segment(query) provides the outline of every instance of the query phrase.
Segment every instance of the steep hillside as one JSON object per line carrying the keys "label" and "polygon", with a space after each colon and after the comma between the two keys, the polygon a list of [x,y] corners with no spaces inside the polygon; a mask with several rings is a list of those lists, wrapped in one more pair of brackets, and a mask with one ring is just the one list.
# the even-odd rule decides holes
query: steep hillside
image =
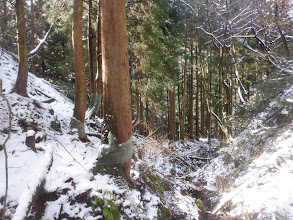
{"label": "steep hillside", "polygon": [[[102,120],[98,118],[86,119],[86,131],[90,142],[84,143],[79,141],[75,132],[70,131],[69,125],[73,110],[73,103],[54,88],[57,88],[47,81],[29,74],[28,97],[21,97],[12,91],[17,73],[17,63],[12,54],[4,53],[0,61],[0,77],[3,81],[3,94],[9,101],[12,108],[12,130],[11,137],[7,143],[9,180],[8,205],[6,212],[6,219],[110,219],[109,215],[117,219],[147,219],[293,219],[293,130],[292,122],[293,114],[293,73],[287,71],[271,76],[256,87],[250,105],[240,106],[229,124],[233,133],[229,147],[217,140],[212,140],[211,146],[204,140],[199,141],[193,140],[177,142],[160,141],[134,134],[134,150],[131,173],[133,184],[130,188],[123,179],[105,170],[95,168],[96,160],[100,146],[99,134]],[[4,100],[0,97],[0,145],[4,142],[9,130],[8,108]],[[5,180],[4,153],[0,150],[0,214],[2,213],[5,191]],[[36,153],[25,144],[29,129],[33,129],[36,136]]]}
{"label": "steep hillside", "polygon": [[213,213],[226,218],[233,216],[237,219],[293,219],[293,126],[292,122],[293,114],[293,71],[280,71],[282,72],[271,76],[255,87],[254,92],[250,105],[246,106],[240,106],[233,118],[229,122],[232,128],[234,138],[230,146],[224,147],[218,152],[219,156],[212,160],[210,164],[198,171],[197,179],[200,175],[204,180],[208,184],[204,187],[212,192],[217,192],[219,195],[210,197],[213,208]]}
{"label": "steep hillside", "polygon": [[[156,164],[166,161],[166,165],[170,163],[169,153],[164,152],[169,148],[150,138],[134,137],[134,154],[131,173],[134,182],[134,186],[130,188],[124,180],[117,176],[108,174],[101,170],[95,171],[96,159],[101,145],[98,136],[101,120],[97,118],[86,120],[86,131],[90,140],[87,144],[79,141],[76,134],[70,131],[69,125],[73,110],[73,103],[63,95],[56,90],[52,84],[29,73],[28,97],[22,97],[11,91],[17,75],[17,63],[11,54],[4,53],[0,62],[0,77],[3,81],[3,94],[9,100],[12,110],[12,130],[11,137],[7,143],[9,180],[8,205],[6,212],[6,219],[101,219],[110,215],[120,216],[124,219],[134,218],[139,219],[171,218],[180,219],[197,219],[199,215],[195,200],[184,191],[184,180],[172,181],[167,176],[172,175]],[[1,117],[0,130],[1,137],[0,142],[3,143],[8,133],[8,107],[1,97],[0,102],[0,113]],[[2,212],[5,192],[5,181],[4,152],[0,151],[0,202],[0,212]],[[25,140],[29,129],[33,129],[36,137],[36,153],[26,145]],[[210,147],[205,143],[199,142],[191,148]],[[176,160],[176,156],[171,160]]]}

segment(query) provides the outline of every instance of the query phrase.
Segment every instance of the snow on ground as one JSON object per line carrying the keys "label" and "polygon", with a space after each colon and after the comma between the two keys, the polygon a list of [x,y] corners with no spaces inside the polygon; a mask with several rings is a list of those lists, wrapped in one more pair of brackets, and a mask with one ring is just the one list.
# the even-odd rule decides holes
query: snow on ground
{"label": "snow on ground", "polygon": [[[242,121],[242,123],[237,123],[237,126],[243,126],[244,130],[239,133],[232,141],[231,146],[225,147],[218,153],[221,155],[214,159],[207,165],[196,173],[195,179],[202,178],[206,183],[205,188],[213,192],[220,192],[218,196],[209,197],[212,203],[217,204],[213,212],[215,214],[225,216],[234,216],[240,219],[293,219],[293,125],[292,121],[293,115],[293,105],[291,101],[293,97],[293,74],[287,73],[276,80],[271,78],[265,88],[270,93],[271,99],[265,104],[261,103],[264,99],[268,98],[266,93],[260,95],[252,104],[251,111],[248,115],[248,119]],[[282,94],[277,93],[273,94],[272,90],[281,79],[285,82],[280,89]]]}
{"label": "snow on ground", "polygon": [[[110,206],[112,200],[120,210],[122,219],[132,218],[143,219],[156,219],[158,214],[162,216],[167,215],[171,205],[177,208],[172,214],[181,218],[197,219],[199,214],[194,199],[181,193],[180,188],[165,190],[159,193],[155,186],[150,184],[157,184],[155,174],[150,177],[142,177],[141,172],[138,168],[140,161],[133,161],[133,167],[131,171],[135,184],[143,183],[146,178],[146,185],[140,185],[135,188],[129,188],[123,179],[106,174],[93,174],[92,170],[95,165],[100,145],[100,139],[94,136],[88,136],[90,142],[84,143],[79,141],[76,134],[70,132],[69,126],[71,117],[73,113],[73,103],[67,98],[56,90],[52,84],[29,73],[28,92],[28,97],[22,97],[13,92],[13,86],[17,75],[18,65],[14,57],[4,52],[0,61],[0,77],[3,81],[3,93],[8,99],[12,108],[13,116],[11,137],[7,143],[9,170],[9,180],[8,203],[6,214],[8,219],[24,219],[25,217],[37,219],[64,219],[68,218],[81,219],[103,219],[103,210]],[[4,101],[0,97],[0,113],[1,117],[0,130],[0,143],[2,144],[7,136],[4,131],[8,128],[8,111]],[[5,181],[4,154],[1,150],[0,155],[0,213],[3,208],[3,200],[5,192]],[[37,153],[28,148],[25,141],[29,129],[35,130]],[[95,123],[100,124],[101,120],[97,118],[88,120],[87,125]],[[88,125],[85,130],[91,133],[97,132]],[[105,205],[93,202],[97,198],[103,200]],[[163,195],[168,193],[168,201]],[[147,162],[151,162],[155,159],[149,158]],[[92,205],[96,205],[93,211]],[[35,202],[31,203],[34,197]],[[135,180],[135,174],[138,179]]]}
{"label": "snow on ground", "polygon": [[[107,174],[92,174],[100,146],[100,139],[93,135],[88,136],[90,142],[84,143],[79,141],[76,134],[71,132],[69,128],[70,120],[73,113],[73,102],[57,91],[52,84],[29,73],[28,93],[30,97],[22,97],[12,92],[18,69],[16,61],[11,54],[3,53],[0,62],[0,77],[3,81],[3,93],[8,98],[12,108],[13,116],[11,137],[7,144],[9,167],[9,183],[7,219],[23,219],[27,217],[33,219],[103,219],[103,212],[106,208],[117,206],[123,219],[152,219],[172,217],[174,219],[199,219],[206,206],[215,207],[213,217],[218,216],[256,219],[293,219],[293,145],[293,128],[292,124],[293,110],[293,76],[285,76],[269,79],[267,87],[268,93],[255,99],[255,104],[247,107],[248,116],[240,122],[237,118],[231,119],[235,131],[238,135],[233,138],[231,146],[225,146],[215,139],[210,146],[206,140],[198,141],[194,140],[177,142],[160,141],[134,134],[133,139],[134,147],[131,174],[135,187],[129,188],[123,179]],[[4,101],[0,97],[0,145],[7,136],[8,120],[8,111]],[[3,197],[5,193],[5,183],[4,154],[0,151],[0,213],[3,208]],[[29,129],[35,130],[37,154],[28,148],[25,141]],[[101,119],[87,119],[86,132],[93,134],[98,133],[101,123]],[[283,80],[287,85],[277,84]],[[35,202],[31,203],[36,193]]]}

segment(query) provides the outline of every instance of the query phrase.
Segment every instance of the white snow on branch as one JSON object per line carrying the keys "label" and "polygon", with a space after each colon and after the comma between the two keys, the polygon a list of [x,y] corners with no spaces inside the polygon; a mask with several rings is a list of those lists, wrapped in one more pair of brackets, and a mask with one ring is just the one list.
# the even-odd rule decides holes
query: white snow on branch
{"label": "white snow on branch", "polygon": [[[41,48],[46,41],[52,29],[52,28],[56,22],[53,22],[50,26],[49,30],[48,30],[43,39],[39,40],[40,41],[38,45],[32,50],[31,49],[30,53],[32,56],[28,58],[30,59],[34,57]],[[57,22],[61,17],[56,20]]]}

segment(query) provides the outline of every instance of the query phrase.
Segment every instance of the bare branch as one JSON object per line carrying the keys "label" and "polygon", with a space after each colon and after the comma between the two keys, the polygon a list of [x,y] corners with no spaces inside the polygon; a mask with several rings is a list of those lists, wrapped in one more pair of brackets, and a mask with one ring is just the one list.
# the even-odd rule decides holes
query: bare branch
{"label": "bare branch", "polygon": [[[6,101],[9,111],[9,128],[8,135],[4,142],[2,146],[3,146],[4,150],[5,158],[5,164],[6,182],[5,194],[4,201],[4,205],[3,209],[2,220],[5,220],[5,214],[7,205],[8,189],[8,156],[6,146],[7,141],[10,139],[12,127],[12,114],[11,107],[9,101],[2,93],[2,87],[0,91],[0,96]],[[0,84],[2,84],[1,82]],[[1,81],[2,83],[2,80]]]}

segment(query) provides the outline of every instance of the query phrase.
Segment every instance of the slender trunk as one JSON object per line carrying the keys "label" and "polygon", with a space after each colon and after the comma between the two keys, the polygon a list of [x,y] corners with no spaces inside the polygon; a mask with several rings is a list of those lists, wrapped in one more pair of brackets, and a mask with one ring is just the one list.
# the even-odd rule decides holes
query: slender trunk
{"label": "slender trunk", "polygon": [[[139,134],[144,135],[144,111],[142,99],[142,94],[139,95],[140,108],[139,110],[140,112],[139,117],[140,115],[139,122],[140,122],[138,126]],[[140,60],[138,60],[137,66],[138,80],[139,86],[143,86],[142,85],[143,74],[140,66]]]}
{"label": "slender trunk", "polygon": [[98,161],[102,165],[114,165],[112,164],[122,165],[122,168],[127,180],[130,181],[130,171],[132,152],[132,143],[131,139],[132,135],[132,113],[130,87],[129,66],[127,43],[126,14],[125,0],[115,1],[117,0],[100,0],[101,14],[102,47],[103,61],[103,85],[104,113],[105,115],[103,129],[103,135],[102,142],[109,145],[109,147],[113,149],[107,154],[102,156]]}
{"label": "slender trunk", "polygon": [[142,99],[140,94],[139,99],[139,101],[140,105],[139,103],[140,109],[139,108],[140,114],[139,113],[140,118],[139,120],[140,122],[138,126],[139,133],[140,135],[144,135],[144,116],[143,118],[144,114],[144,111]]}
{"label": "slender trunk", "polygon": [[154,103],[152,99],[151,104],[151,132],[153,133],[154,132],[156,128],[155,123],[155,112]]}
{"label": "slender trunk", "polygon": [[[32,51],[35,47],[35,26],[34,5],[33,0],[31,0],[31,49]],[[36,59],[32,58],[31,68],[31,72],[35,75],[36,75],[36,67],[35,60]]]}
{"label": "slender trunk", "polygon": [[[136,110],[137,111],[133,112],[133,119],[135,117],[134,121],[133,121],[132,125],[134,128],[135,129],[136,129],[139,122],[140,107],[140,103],[139,96],[138,94],[135,94],[135,100]],[[136,114],[135,116],[134,114],[135,112]]]}
{"label": "slender trunk", "polygon": [[164,119],[163,110],[161,113],[161,132],[160,133],[163,138],[164,132]]}
{"label": "slender trunk", "polygon": [[190,71],[189,88],[189,97],[188,108],[189,106],[188,113],[188,137],[189,139],[193,139],[193,89],[194,91],[193,86],[193,42],[191,43],[190,52]]}
{"label": "slender trunk", "polygon": [[[102,54],[101,35],[102,37],[101,30],[101,20],[100,5],[99,6],[98,18],[97,31],[97,57],[96,55],[97,63],[97,72],[96,81],[97,99],[97,104],[96,113],[98,113],[99,109],[101,109],[101,113],[100,115],[103,119],[104,117],[104,112],[103,110],[104,108],[100,106],[103,106],[102,96],[103,92],[103,82],[102,75],[103,77],[102,70],[103,72],[102,61]],[[100,4],[100,0],[99,3]],[[98,100],[99,99],[101,100]]]}
{"label": "slender trunk", "polygon": [[[208,98],[206,98],[207,104],[207,127],[208,139],[208,143],[211,144],[212,132],[211,123],[212,125],[211,113],[209,109],[208,109],[211,105],[211,100]],[[207,73],[208,81],[207,90],[208,90],[206,95],[207,97],[211,94],[212,88],[212,76],[210,71],[210,67],[209,60],[208,58]],[[207,54],[208,52],[208,57],[210,57],[210,52],[208,49]]]}
{"label": "slender trunk", "polygon": [[200,137],[199,130],[199,79],[198,62],[198,52],[197,48],[198,50],[197,46],[195,49],[196,49],[196,55],[195,59],[196,63],[196,106],[195,111],[196,117],[195,121],[196,133],[196,138],[198,139]]}
{"label": "slender trunk", "polygon": [[147,99],[146,100],[146,124],[147,130],[146,128],[147,134],[148,136],[149,134],[149,105]]}
{"label": "slender trunk", "polygon": [[187,65],[187,31],[186,29],[185,38],[185,51],[184,56],[185,56],[184,60],[183,75],[182,95],[182,100],[181,104],[182,108],[181,113],[180,130],[180,139],[184,140],[185,130],[184,125],[185,127],[185,109],[186,87],[186,83]]}
{"label": "slender trunk", "polygon": [[25,9],[25,0],[16,0],[16,4],[15,5],[16,9],[17,23],[17,35],[18,39],[17,43],[18,47],[18,60],[19,64],[18,75],[16,80],[15,89],[18,94],[23,96],[27,96],[27,92],[26,90],[28,79],[28,67],[27,46],[27,40],[25,26],[26,28]]}
{"label": "slender trunk", "polygon": [[205,99],[204,94],[203,81],[201,87],[200,85],[201,99],[201,135],[204,139],[206,137],[205,126]]}
{"label": "slender trunk", "polygon": [[171,140],[175,140],[176,128],[175,119],[176,115],[175,108],[175,92],[171,90],[169,92],[169,118],[168,122],[169,138]]}
{"label": "slender trunk", "polygon": [[[5,35],[5,31],[7,31],[7,0],[3,0],[3,23],[1,25],[1,31],[2,35]],[[4,38],[4,36],[1,37]],[[3,41],[2,42],[3,44]]]}
{"label": "slender trunk", "polygon": [[180,83],[178,83],[177,90],[177,95],[178,111],[178,128],[179,132],[178,136],[180,140],[181,126],[181,117],[182,117],[181,113],[182,111],[181,106],[181,102],[180,91],[181,93]]}
{"label": "slender trunk", "polygon": [[96,82],[94,70],[94,62],[93,49],[93,45],[94,35],[92,25],[92,0],[89,0],[88,3],[88,37],[87,41],[88,53],[88,66],[89,76],[90,92],[90,96],[91,98],[89,107],[90,109],[95,105],[96,97]]}
{"label": "slender trunk", "polygon": [[[219,95],[218,102],[218,115],[221,120],[222,120],[223,116],[223,112],[222,97],[222,93],[223,77],[223,51],[221,47],[219,50],[219,56],[220,60],[219,65],[219,78],[218,91]],[[222,139],[223,134],[220,128],[218,136],[219,135]]]}
{"label": "slender trunk", "polygon": [[[83,25],[82,22],[83,4],[83,0],[74,0],[74,12],[72,27],[72,39],[74,55],[74,60],[75,82],[76,87],[75,92],[75,101],[74,112],[73,117],[81,124],[77,126],[72,123],[72,127],[78,127],[79,135],[80,139],[85,140],[86,136],[84,131],[84,126],[85,116],[87,101],[87,88],[85,72],[84,59],[83,52],[82,29]],[[83,126],[82,128],[78,126]]]}

